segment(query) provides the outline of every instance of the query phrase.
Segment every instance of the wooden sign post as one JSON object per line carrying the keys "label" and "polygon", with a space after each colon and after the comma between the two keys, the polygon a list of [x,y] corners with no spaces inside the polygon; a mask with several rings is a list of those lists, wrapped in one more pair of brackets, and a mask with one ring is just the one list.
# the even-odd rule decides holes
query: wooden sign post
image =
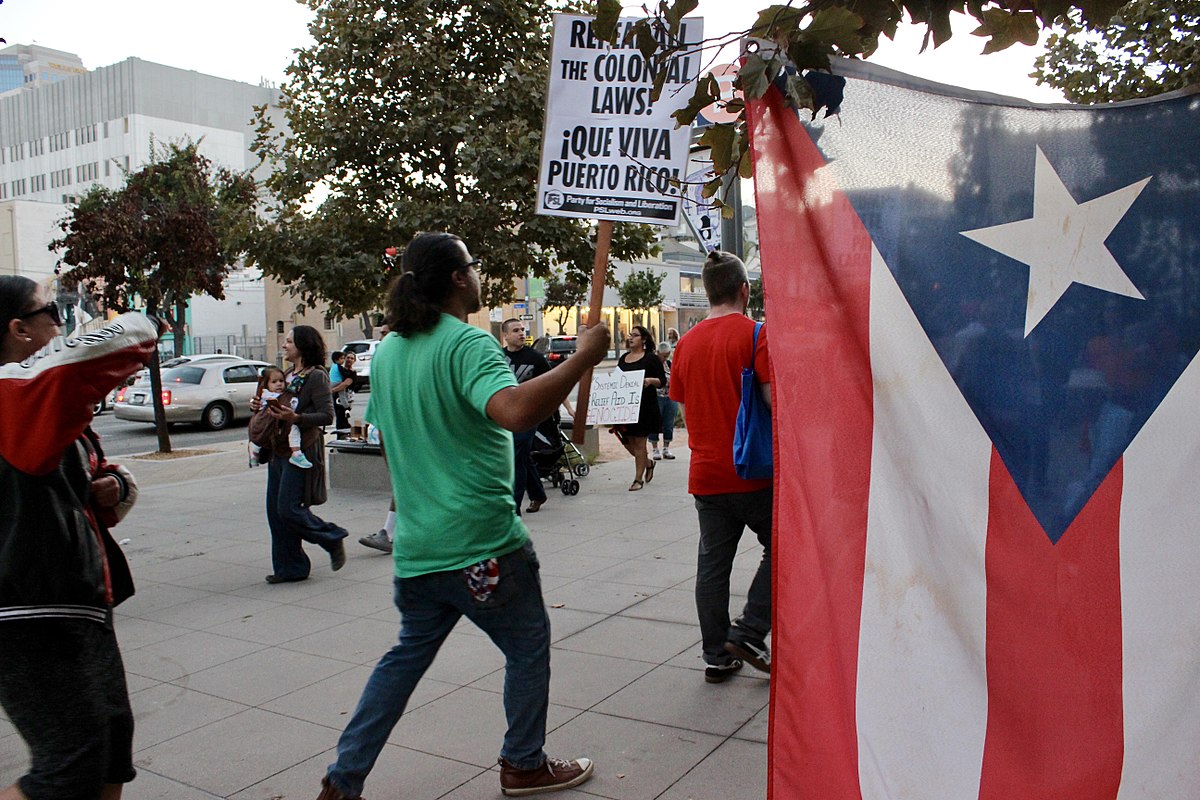
{"label": "wooden sign post", "polygon": [[[599,220],[597,233],[595,257],[591,285],[589,311],[587,323],[589,330],[599,324],[605,286],[613,225],[611,220]],[[577,445],[583,444],[585,439],[587,411],[589,403],[593,369],[589,368],[581,377],[578,390],[572,433],[572,441]]]}

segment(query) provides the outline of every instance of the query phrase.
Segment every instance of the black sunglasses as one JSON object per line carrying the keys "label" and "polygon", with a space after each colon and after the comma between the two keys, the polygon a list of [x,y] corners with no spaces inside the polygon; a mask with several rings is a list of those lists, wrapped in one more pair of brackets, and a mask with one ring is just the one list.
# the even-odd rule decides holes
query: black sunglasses
{"label": "black sunglasses", "polygon": [[62,325],[63,323],[59,309],[56,303],[52,302],[45,306],[18,316],[17,319],[22,320],[29,319],[43,313],[48,314],[56,325]]}

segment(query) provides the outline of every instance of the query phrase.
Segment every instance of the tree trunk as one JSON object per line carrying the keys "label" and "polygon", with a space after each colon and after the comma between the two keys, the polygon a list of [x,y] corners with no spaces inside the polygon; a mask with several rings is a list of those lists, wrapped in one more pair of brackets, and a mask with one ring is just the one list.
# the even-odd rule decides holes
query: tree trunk
{"label": "tree trunk", "polygon": [[[159,448],[159,452],[168,453],[172,451],[165,414],[162,396],[162,383],[159,350],[156,342],[149,365],[149,372],[151,388],[151,397],[154,409],[154,416]],[[157,316],[158,312],[155,304],[151,303],[147,308],[147,313],[152,316]]]}
{"label": "tree trunk", "polygon": [[166,453],[172,452],[162,395],[162,383],[159,353],[157,346],[153,350],[151,361],[149,365],[152,401],[154,405],[154,416],[158,442],[159,452]]}
{"label": "tree trunk", "polygon": [[360,325],[364,339],[373,339],[373,334],[372,315],[367,312],[362,312],[360,315],[361,324]]}
{"label": "tree trunk", "polygon": [[176,358],[180,357],[184,355],[184,343],[187,327],[186,322],[187,302],[185,300],[175,302],[174,317],[172,323],[174,354]]}

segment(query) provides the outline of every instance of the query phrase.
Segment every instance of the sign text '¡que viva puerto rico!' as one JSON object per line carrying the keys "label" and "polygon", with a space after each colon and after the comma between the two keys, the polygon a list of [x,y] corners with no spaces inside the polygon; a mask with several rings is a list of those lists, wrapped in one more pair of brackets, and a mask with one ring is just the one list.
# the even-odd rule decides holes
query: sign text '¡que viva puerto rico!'
{"label": "sign text '\u00a1que viva puerto rico!'", "polygon": [[[572,155],[585,162],[590,159],[609,158],[614,155],[614,144],[621,155],[637,159],[671,161],[672,155],[670,131],[660,128],[630,127],[616,128],[616,142],[612,128],[579,126],[563,132],[562,148],[558,159],[550,162],[547,185],[579,189],[618,189],[622,182],[622,169],[616,164],[578,163],[568,160]],[[656,167],[645,167],[636,164],[625,166],[623,190],[638,192],[652,189],[664,194],[672,190],[672,178],[679,179],[679,170]]]}

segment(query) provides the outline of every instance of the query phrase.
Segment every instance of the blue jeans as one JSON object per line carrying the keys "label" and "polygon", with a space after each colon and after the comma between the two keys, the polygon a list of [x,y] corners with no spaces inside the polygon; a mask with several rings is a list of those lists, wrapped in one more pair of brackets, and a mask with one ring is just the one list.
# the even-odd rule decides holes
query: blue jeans
{"label": "blue jeans", "polygon": [[268,463],[268,475],[266,493],[266,513],[272,541],[273,574],[288,579],[300,579],[309,576],[311,563],[302,546],[304,540],[329,551],[349,534],[344,528],[318,518],[304,503],[305,475],[302,469],[288,463],[286,458],[273,456]]}
{"label": "blue jeans", "polygon": [[[771,552],[773,489],[768,488],[757,491],[716,495],[698,495],[694,497],[699,519],[700,536],[695,594],[705,662],[710,665],[728,664],[732,657],[723,650],[725,642],[748,643],[761,647],[771,626]],[[748,597],[741,616],[731,624],[729,610],[731,571],[741,538],[747,526],[756,534],[764,552],[748,592]]]}
{"label": "blue jeans", "polygon": [[[662,420],[662,426],[661,430],[664,443],[664,447],[669,447],[673,439],[673,434],[677,414],[678,404],[668,397],[659,396],[657,399]],[[656,448],[659,438],[658,433],[652,433],[648,437],[651,446]]]}
{"label": "blue jeans", "polygon": [[366,685],[353,716],[339,740],[337,761],[328,768],[329,781],[348,797],[359,797],[366,779],[415,688],[455,624],[464,615],[489,636],[506,657],[504,704],[508,728],[500,753],[504,759],[521,770],[539,767],[545,760],[543,749],[547,717],[550,669],[550,625],[542,595],[537,558],[530,541],[521,548],[499,558],[499,581],[488,598],[481,602],[469,591],[463,570],[437,572],[411,578],[395,578],[394,601],[402,616],[398,642],[379,660]]}

